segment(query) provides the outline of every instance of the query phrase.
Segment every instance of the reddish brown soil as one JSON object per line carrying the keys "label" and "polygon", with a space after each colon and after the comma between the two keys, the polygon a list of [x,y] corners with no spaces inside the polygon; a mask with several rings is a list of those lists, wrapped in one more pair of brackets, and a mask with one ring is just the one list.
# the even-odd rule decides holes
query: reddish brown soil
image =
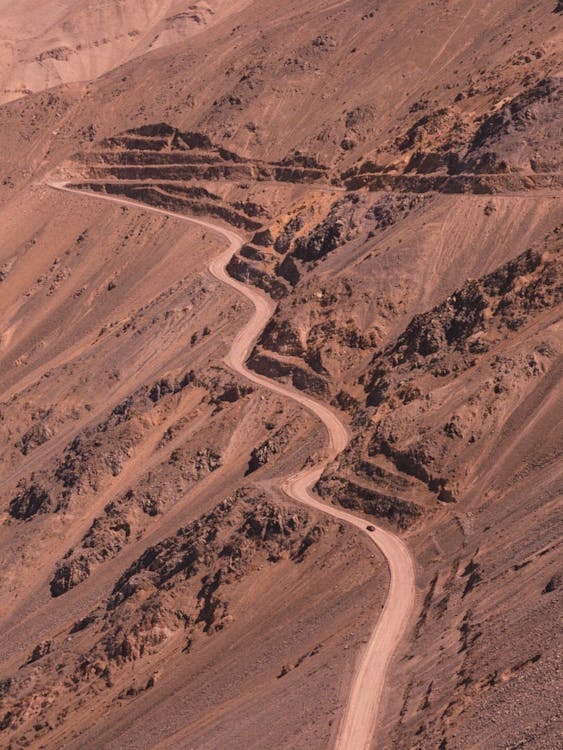
{"label": "reddish brown soil", "polygon": [[[334,746],[357,666],[388,593],[388,569],[365,535],[279,493],[276,481],[322,459],[327,435],[320,422],[296,403],[232,372],[223,359],[253,311],[249,302],[208,273],[208,264],[225,250],[224,239],[210,230],[147,210],[151,206],[201,218],[244,235],[245,243],[227,267],[233,277],[272,296],[277,306],[247,363],[251,370],[328,404],[351,430],[351,443],[324,471],[315,488],[320,498],[402,538],[416,560],[416,604],[410,627],[392,663],[373,747],[444,750],[559,747],[561,555],[561,69],[561,4],[555,1],[437,2],[197,2],[186,17],[182,3],[33,3],[2,1],[0,115],[0,745],[12,748],[325,748]],[[78,189],[147,203],[139,208],[51,190],[48,181],[68,181]]]}

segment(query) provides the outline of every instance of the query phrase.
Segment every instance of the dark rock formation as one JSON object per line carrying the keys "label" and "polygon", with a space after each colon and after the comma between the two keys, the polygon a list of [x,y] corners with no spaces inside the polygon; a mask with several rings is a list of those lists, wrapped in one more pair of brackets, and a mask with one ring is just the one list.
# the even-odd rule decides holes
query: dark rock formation
{"label": "dark rock formation", "polygon": [[268,463],[273,457],[281,453],[288,443],[290,436],[290,431],[287,426],[284,426],[273,435],[267,439],[260,445],[253,449],[246,474],[247,475],[257,470]]}
{"label": "dark rock formation", "polygon": [[57,567],[54,575],[50,583],[50,589],[52,597],[57,597],[65,593],[71,588],[77,585],[90,576],[90,565],[88,560],[83,554],[68,560],[61,562]]}
{"label": "dark rock formation", "polygon": [[329,497],[335,500],[344,507],[364,512],[375,517],[387,519],[403,529],[407,528],[422,515],[422,509],[416,503],[388,495],[336,476],[323,476],[316,485],[317,490],[322,497]]}
{"label": "dark rock formation", "polygon": [[311,234],[306,237],[299,238],[295,241],[294,256],[299,259],[305,261],[313,261],[321,258],[343,244],[345,235],[345,226],[343,221],[339,219],[328,219],[318,226]]}
{"label": "dark rock formation", "polygon": [[38,514],[43,513],[51,512],[56,504],[53,500],[49,491],[39,484],[35,483],[32,476],[32,483],[21,482],[18,494],[10,501],[9,508],[9,512],[12,517],[21,520],[27,520]]}
{"label": "dark rock formation", "polygon": [[37,644],[28,660],[28,664],[35,662],[50,653],[52,644],[50,640]]}

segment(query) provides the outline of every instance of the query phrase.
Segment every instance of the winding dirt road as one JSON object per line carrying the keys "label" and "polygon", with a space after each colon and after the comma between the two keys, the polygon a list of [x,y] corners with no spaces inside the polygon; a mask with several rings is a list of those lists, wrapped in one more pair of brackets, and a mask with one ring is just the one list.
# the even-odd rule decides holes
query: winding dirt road
{"label": "winding dirt road", "polygon": [[369,750],[372,746],[381,699],[390,661],[404,633],[413,607],[415,591],[413,560],[404,542],[391,532],[380,528],[368,532],[366,521],[340,508],[326,504],[312,494],[312,489],[324,469],[346,446],[350,437],[348,429],[333,410],[304,393],[260,375],[248,369],[245,363],[256,341],[274,312],[275,304],[267,295],[252,287],[248,287],[229,276],[226,270],[226,264],[243,243],[243,239],[234,232],[212,223],[133,201],[71,188],[64,183],[48,183],[53,188],[166,215],[204,227],[221,235],[228,240],[228,248],[209,263],[209,270],[214,277],[236,290],[252,302],[254,309],[252,317],[235,338],[225,361],[230,368],[254,383],[293,400],[306,408],[321,420],[327,430],[329,443],[322,460],[296,474],[279,479],[279,485],[286,495],[294,500],[359,528],[380,550],[386,559],[390,575],[389,591],[384,608],[376,614],[376,624],[368,642],[360,656],[355,670],[350,694],[334,745],[334,750]]}

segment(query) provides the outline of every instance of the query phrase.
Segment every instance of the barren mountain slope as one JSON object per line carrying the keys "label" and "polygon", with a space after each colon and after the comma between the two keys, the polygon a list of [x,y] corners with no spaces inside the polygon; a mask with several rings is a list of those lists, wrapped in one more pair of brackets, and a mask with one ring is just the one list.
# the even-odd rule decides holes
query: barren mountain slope
{"label": "barren mountain slope", "polygon": [[[340,163],[345,167],[363,164],[406,166],[416,153],[473,148],[472,155],[490,138],[490,129],[479,130],[481,123],[523,92],[534,89],[543,78],[560,72],[561,15],[550,0],[533,3],[436,2],[427,7],[409,3],[355,1],[335,3],[310,1],[280,5],[269,1],[234,7],[235,17],[222,18],[218,10],[216,23],[184,44],[139,58],[90,85],[52,90],[49,94],[17,102],[2,113],[2,119],[19,126],[10,137],[40,135],[31,125],[38,118],[59,114],[55,139],[50,128],[42,128],[42,153],[60,159],[61,152],[71,153],[87,140],[112,136],[128,127],[163,121],[182,128],[204,132],[215,142],[254,158],[279,159],[296,149],[316,157],[322,163]],[[553,148],[552,139],[544,138],[540,150]],[[531,108],[546,109],[540,98]],[[534,117],[523,122],[534,126]],[[11,153],[6,164],[11,169]]]}
{"label": "barren mountain slope", "polygon": [[[350,444],[322,474],[315,491],[330,505],[343,507],[405,539],[416,561],[417,600],[409,630],[392,663],[373,748],[557,748],[558,620],[561,590],[561,314],[562,64],[560,3],[343,1],[196,3],[38,2],[33,6],[0,0],[3,45],[0,57],[0,405],[0,743],[12,748],[325,748],[334,746],[359,659],[387,596],[388,568],[362,533],[285,498],[277,480],[323,457],[327,433],[306,409],[231,372],[223,360],[252,311],[248,301],[211,275],[207,265],[225,249],[225,237],[149,208],[198,217],[243,235],[244,244],[227,265],[230,275],[269,294],[277,307],[247,361],[252,370],[329,403],[352,433]],[[55,192],[48,183],[68,181],[83,194]]]}
{"label": "barren mountain slope", "polygon": [[26,1],[3,0],[0,4],[1,41],[0,66],[0,101],[5,102],[64,83],[90,80],[128,61],[142,56],[148,52],[189,39],[224,17],[236,13],[248,3],[243,0],[227,3],[214,0],[195,2],[188,5],[178,0],[159,2],[152,0],[107,0],[95,2],[91,0],[65,0],[55,3],[38,3]]}
{"label": "barren mountain slope", "polygon": [[[114,207],[77,196],[72,203],[41,187],[23,216],[6,215],[13,235],[6,235],[3,285],[8,283],[3,351],[2,445],[4,513],[2,550],[3,630],[1,645],[4,669],[13,676],[3,683],[4,725],[18,743],[29,741],[31,732],[56,747],[91,725],[93,705],[104,723],[108,703],[125,709],[143,685],[139,673],[168,675],[158,690],[169,707],[150,720],[152,735],[167,736],[180,699],[188,702],[198,722],[210,710],[211,746],[218,741],[216,709],[229,699],[201,666],[213,653],[205,647],[209,636],[221,630],[222,647],[232,652],[231,682],[241,696],[247,691],[249,732],[241,732],[240,745],[248,743],[256,713],[280,704],[279,720],[315,682],[315,676],[294,688],[295,677],[280,674],[321,653],[323,669],[335,674],[325,689],[321,680],[315,710],[298,736],[316,733],[322,746],[331,733],[326,717],[342,703],[340,671],[352,669],[346,651],[358,645],[384,592],[385,569],[372,578],[373,553],[350,532],[304,514],[281,515],[256,486],[239,497],[233,491],[248,484],[247,471],[314,453],[323,435],[298,409],[238,381],[220,362],[246,308],[207,275],[204,264],[220,244],[215,238],[165,217],[157,219],[140,209]],[[230,495],[243,511],[237,538],[205,554],[210,566],[232,558],[221,575],[229,576],[218,617],[215,586],[204,596],[206,574],[194,567],[186,604],[154,602],[160,615],[127,626],[119,608],[110,616],[118,633],[128,629],[128,640],[138,651],[109,653],[98,628],[88,627],[121,575],[147,548],[169,537]],[[238,627],[254,642],[253,653],[265,649],[259,694],[254,696],[256,672],[242,667],[250,658],[247,646],[239,646]],[[174,677],[187,640],[207,654]],[[337,588],[320,580],[346,562],[346,571]],[[271,718],[272,746],[283,745],[286,729]],[[304,621],[295,634],[280,623],[279,606],[296,622]],[[202,521],[224,531],[232,522],[221,515]],[[148,733],[136,722],[122,726],[120,732]],[[67,721],[69,690],[78,697]],[[184,719],[178,730],[195,735]],[[241,703],[236,706],[237,722],[243,723]],[[265,595],[274,585],[279,591],[274,599]],[[79,697],[100,690],[100,699]],[[51,695],[47,703],[36,702],[42,693]],[[100,726],[95,729],[93,746],[98,746]],[[68,648],[82,631],[76,650]],[[48,223],[56,211],[60,224]],[[179,679],[190,687],[179,692]],[[65,663],[65,677],[55,666]],[[230,635],[231,622],[241,622]]]}

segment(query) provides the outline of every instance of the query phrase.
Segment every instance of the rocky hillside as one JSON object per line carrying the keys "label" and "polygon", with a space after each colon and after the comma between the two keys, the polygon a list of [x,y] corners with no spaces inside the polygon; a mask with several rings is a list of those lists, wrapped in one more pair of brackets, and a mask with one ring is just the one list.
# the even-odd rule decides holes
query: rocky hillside
{"label": "rocky hillside", "polygon": [[[105,607],[93,610],[72,625],[67,635],[37,644],[18,672],[3,681],[3,715],[0,721],[3,731],[12,730],[16,745],[25,745],[27,739],[63,726],[70,715],[88,700],[88,695],[111,692],[114,700],[126,701],[154,687],[159,671],[151,673],[146,682],[138,674],[148,672],[162,650],[174,650],[184,660],[202,637],[210,637],[227,628],[237,615],[232,599],[237,597],[237,584],[246,577],[259,575],[265,564],[274,565],[282,559],[297,565],[323,533],[323,527],[311,523],[303,512],[290,513],[241,491],[237,495],[222,502],[216,509],[145,551],[116,581]],[[69,654],[68,642],[73,641]]]}
{"label": "rocky hillside", "polygon": [[4,35],[2,60],[0,66],[0,102],[4,103],[64,83],[89,80],[117,67],[129,60],[139,58],[148,52],[190,39],[226,15],[243,7],[244,1],[226,8],[221,2],[193,2],[188,8],[181,2],[158,3],[146,0],[140,3],[111,1],[101,4],[89,1],[64,0],[52,8],[48,3],[39,7],[27,2],[21,3],[8,0],[2,6]]}
{"label": "rocky hillside", "polygon": [[[226,249],[222,235],[148,208],[199,217],[237,233],[243,242],[227,266],[231,276],[273,297],[275,311],[250,352],[248,367],[331,405],[351,431],[350,445],[324,470],[315,488],[318,496],[402,537],[416,561],[416,606],[410,627],[393,663],[373,747],[452,750],[558,746],[558,599],[561,587],[559,503],[562,270],[562,9],[556,0],[434,3],[307,0],[297,5],[253,0],[193,2],[18,2],[4,0],[0,85],[0,645],[0,746],[74,750],[180,748],[332,748],[359,657],[386,598],[389,571],[366,535],[289,503],[279,483],[322,456],[326,435],[320,423],[293,402],[233,374],[224,362],[233,340],[253,313],[247,300],[209,274],[208,263]],[[71,182],[79,193],[55,192],[52,183]]]}

